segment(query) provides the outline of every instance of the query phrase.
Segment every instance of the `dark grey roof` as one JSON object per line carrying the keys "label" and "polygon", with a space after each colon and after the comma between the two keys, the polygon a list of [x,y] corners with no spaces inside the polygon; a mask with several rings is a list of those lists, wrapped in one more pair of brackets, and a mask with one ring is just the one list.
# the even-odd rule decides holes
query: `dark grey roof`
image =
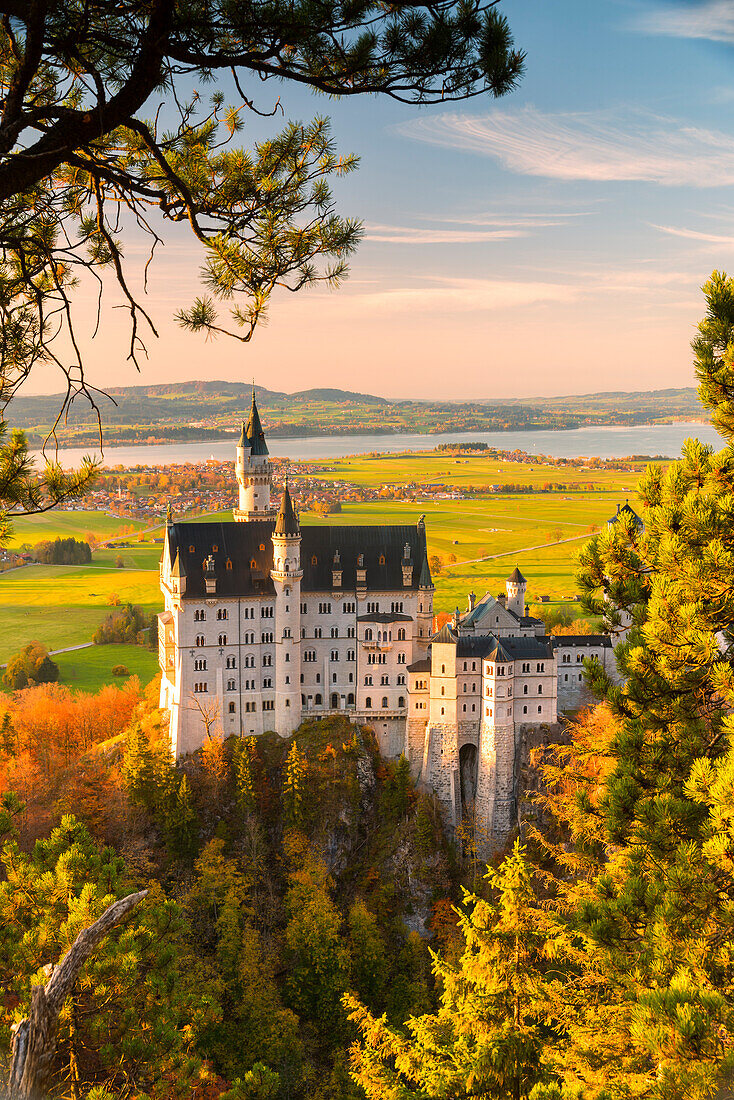
{"label": "dark grey roof", "polygon": [[525,579],[519,570],[520,569],[516,566],[513,572],[507,579],[509,582],[523,584],[527,583]]}
{"label": "dark grey roof", "polygon": [[499,639],[492,635],[464,637],[460,638],[457,647],[457,658],[478,656],[486,660],[510,662],[515,660],[544,659],[554,656],[550,637],[512,637]]}
{"label": "dark grey roof", "polygon": [[280,509],[277,516],[274,531],[276,535],[297,536],[300,532],[300,527],[299,522],[293,507],[288,485],[286,480],[284,488]]}
{"label": "dark grey roof", "polygon": [[414,673],[421,672],[429,672],[431,669],[431,661],[426,658],[414,662],[409,666],[407,666],[407,670]]}
{"label": "dark grey roof", "polygon": [[[419,585],[422,588],[428,588],[433,587],[433,585],[426,547],[424,551],[420,576]],[[421,530],[425,536],[425,524],[419,524],[419,533]]]}
{"label": "dark grey roof", "polygon": [[249,447],[252,455],[267,455],[269,454],[260,420],[259,413],[257,408],[254,389],[253,389],[251,409],[249,419],[245,428],[246,441],[245,445]]}
{"label": "dark grey roof", "polygon": [[[361,554],[368,592],[389,592],[418,590],[418,580],[414,578],[410,586],[404,586],[402,564],[405,543],[410,543],[413,560],[419,560],[425,550],[425,531],[410,525],[388,526],[310,526],[301,529],[301,564],[303,571],[302,592],[330,592],[334,590],[332,573],[335,553],[340,552],[341,590],[354,592],[356,588],[358,559]],[[168,544],[171,564],[179,551],[181,575],[186,577],[185,598],[202,598],[205,594],[203,563],[211,554],[214,558],[217,596],[245,596],[274,591],[269,571],[273,568],[272,536],[275,524],[271,519],[248,522],[174,523],[168,530]]]}
{"label": "dark grey roof", "polygon": [[412,616],[400,613],[386,612],[381,613],[372,613],[357,617],[357,622],[383,623],[404,622],[413,622]]}
{"label": "dark grey roof", "polygon": [[618,504],[616,514],[608,520],[608,526],[614,525],[621,517],[626,515],[631,516],[637,528],[644,528],[644,523],[640,516],[633,510],[627,500],[621,508]]}
{"label": "dark grey roof", "polygon": [[448,622],[441,628],[441,630],[430,638],[431,642],[455,644],[457,643],[457,636]]}
{"label": "dark grey roof", "polygon": [[477,657],[482,658],[487,650],[488,642],[493,642],[495,638],[489,638],[486,636],[468,636],[460,638],[457,647],[457,658],[462,657]]}
{"label": "dark grey roof", "polygon": [[552,636],[552,644],[554,649],[561,649],[567,647],[577,647],[581,646],[592,647],[612,648],[612,638],[608,635],[561,635],[557,636]]}

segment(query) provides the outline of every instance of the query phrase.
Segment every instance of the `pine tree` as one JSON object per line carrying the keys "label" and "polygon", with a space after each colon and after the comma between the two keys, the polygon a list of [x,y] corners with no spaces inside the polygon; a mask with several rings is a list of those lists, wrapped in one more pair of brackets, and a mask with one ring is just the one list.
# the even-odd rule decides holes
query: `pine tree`
{"label": "pine tree", "polygon": [[199,827],[197,815],[193,806],[188,778],[185,773],[181,779],[175,800],[167,816],[166,822],[169,845],[173,853],[183,859],[192,859],[198,846]]}
{"label": "pine tree", "polygon": [[251,763],[251,758],[253,750],[252,738],[238,739],[235,745],[233,755],[233,762],[235,777],[235,785],[238,805],[242,813],[246,815],[254,811],[256,805]]}
{"label": "pine tree", "polygon": [[358,995],[374,1010],[379,1010],[382,1006],[385,983],[388,972],[388,961],[384,942],[375,917],[360,898],[350,908],[348,917],[351,963],[351,976],[352,984]]}
{"label": "pine tree", "polygon": [[361,1041],[352,1048],[353,1075],[371,1100],[405,1100],[409,1097],[445,1097],[458,1098],[482,1096],[486,1100],[518,1100],[529,1095],[534,1085],[552,1076],[545,1048],[552,1036],[558,997],[555,980],[544,975],[545,963],[559,948],[559,932],[536,902],[529,864],[524,849],[518,844],[497,871],[488,870],[487,879],[498,900],[491,903],[467,892],[459,923],[466,947],[456,968],[433,955],[433,972],[442,985],[439,1011],[407,1020],[406,1033],[389,1025],[385,1017],[377,1019],[351,995],[344,999],[359,1030]]}
{"label": "pine tree", "polygon": [[[202,1067],[196,1048],[200,1037],[221,1015],[215,989],[188,945],[189,931],[179,907],[154,886],[142,906],[119,931],[105,939],[87,962],[61,1013],[52,1076],[51,1096],[79,1096],[96,1086],[114,1096],[144,1093],[157,1100],[195,1089]],[[80,931],[94,921],[115,898],[130,892],[126,885],[124,862],[109,848],[98,848],[83,825],[67,816],[47,840],[37,842],[31,853],[23,852],[15,841],[6,840],[2,853],[4,880],[0,885],[0,980],[9,997],[0,1004],[0,1042],[7,1052],[14,996],[19,999],[18,1013],[27,1014],[31,984],[45,965],[56,962],[68,949]]]}
{"label": "pine tree", "polygon": [[305,794],[306,770],[305,758],[299,749],[296,741],[294,740],[286,758],[285,773],[283,788],[283,806],[284,820],[289,826],[294,827],[302,823]]}

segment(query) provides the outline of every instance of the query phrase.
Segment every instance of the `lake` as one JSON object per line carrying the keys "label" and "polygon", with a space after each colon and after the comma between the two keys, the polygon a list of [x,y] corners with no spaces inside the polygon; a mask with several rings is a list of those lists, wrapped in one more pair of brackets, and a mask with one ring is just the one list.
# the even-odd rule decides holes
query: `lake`
{"label": "lake", "polygon": [[[578,456],[610,458],[638,455],[662,455],[673,458],[678,456],[683,441],[692,435],[720,450],[725,442],[710,425],[696,422],[679,423],[625,427],[594,427],[557,431],[460,432],[431,434],[352,435],[325,436],[268,440],[271,455],[296,460],[315,460],[341,457],[373,451],[390,452],[430,450],[439,444],[468,441],[483,442],[503,450],[518,450],[561,458]],[[105,465],[112,466],[158,465],[206,461],[210,458],[226,460],[234,457],[237,437],[234,433],[231,439],[214,442],[198,442],[110,447],[104,453]],[[77,465],[86,452],[83,448],[59,449],[59,460],[66,466]]]}

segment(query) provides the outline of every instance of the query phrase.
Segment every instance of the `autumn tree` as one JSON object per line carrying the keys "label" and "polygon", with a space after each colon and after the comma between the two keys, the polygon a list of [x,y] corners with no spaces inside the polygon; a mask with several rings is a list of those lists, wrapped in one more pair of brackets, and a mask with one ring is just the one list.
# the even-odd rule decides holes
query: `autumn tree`
{"label": "autumn tree", "polygon": [[46,648],[42,643],[36,641],[26,645],[8,661],[2,682],[13,691],[44,683],[54,682],[58,679],[59,671],[58,667],[50,657]]}

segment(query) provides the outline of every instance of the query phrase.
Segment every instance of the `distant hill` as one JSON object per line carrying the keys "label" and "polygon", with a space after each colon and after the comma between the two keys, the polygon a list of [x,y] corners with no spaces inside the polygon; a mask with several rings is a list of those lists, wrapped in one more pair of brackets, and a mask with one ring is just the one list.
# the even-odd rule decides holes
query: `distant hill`
{"label": "distant hill", "polygon": [[[255,390],[269,437],[367,434],[461,432],[470,438],[472,432],[571,428],[609,424],[626,425],[671,420],[707,420],[694,387],[640,392],[617,392],[531,399],[491,399],[471,401],[401,400],[335,388],[314,388],[289,394],[256,385]],[[220,381],[191,381],[176,383],[110,388],[100,405],[107,444],[173,440],[218,439],[232,437],[249,410],[252,388],[248,383]],[[14,398],[8,409],[9,425],[26,429],[33,444],[43,439],[54,421],[62,401],[62,394]],[[68,422],[58,429],[59,441],[85,446],[97,443],[94,411],[80,401],[70,411]]]}

